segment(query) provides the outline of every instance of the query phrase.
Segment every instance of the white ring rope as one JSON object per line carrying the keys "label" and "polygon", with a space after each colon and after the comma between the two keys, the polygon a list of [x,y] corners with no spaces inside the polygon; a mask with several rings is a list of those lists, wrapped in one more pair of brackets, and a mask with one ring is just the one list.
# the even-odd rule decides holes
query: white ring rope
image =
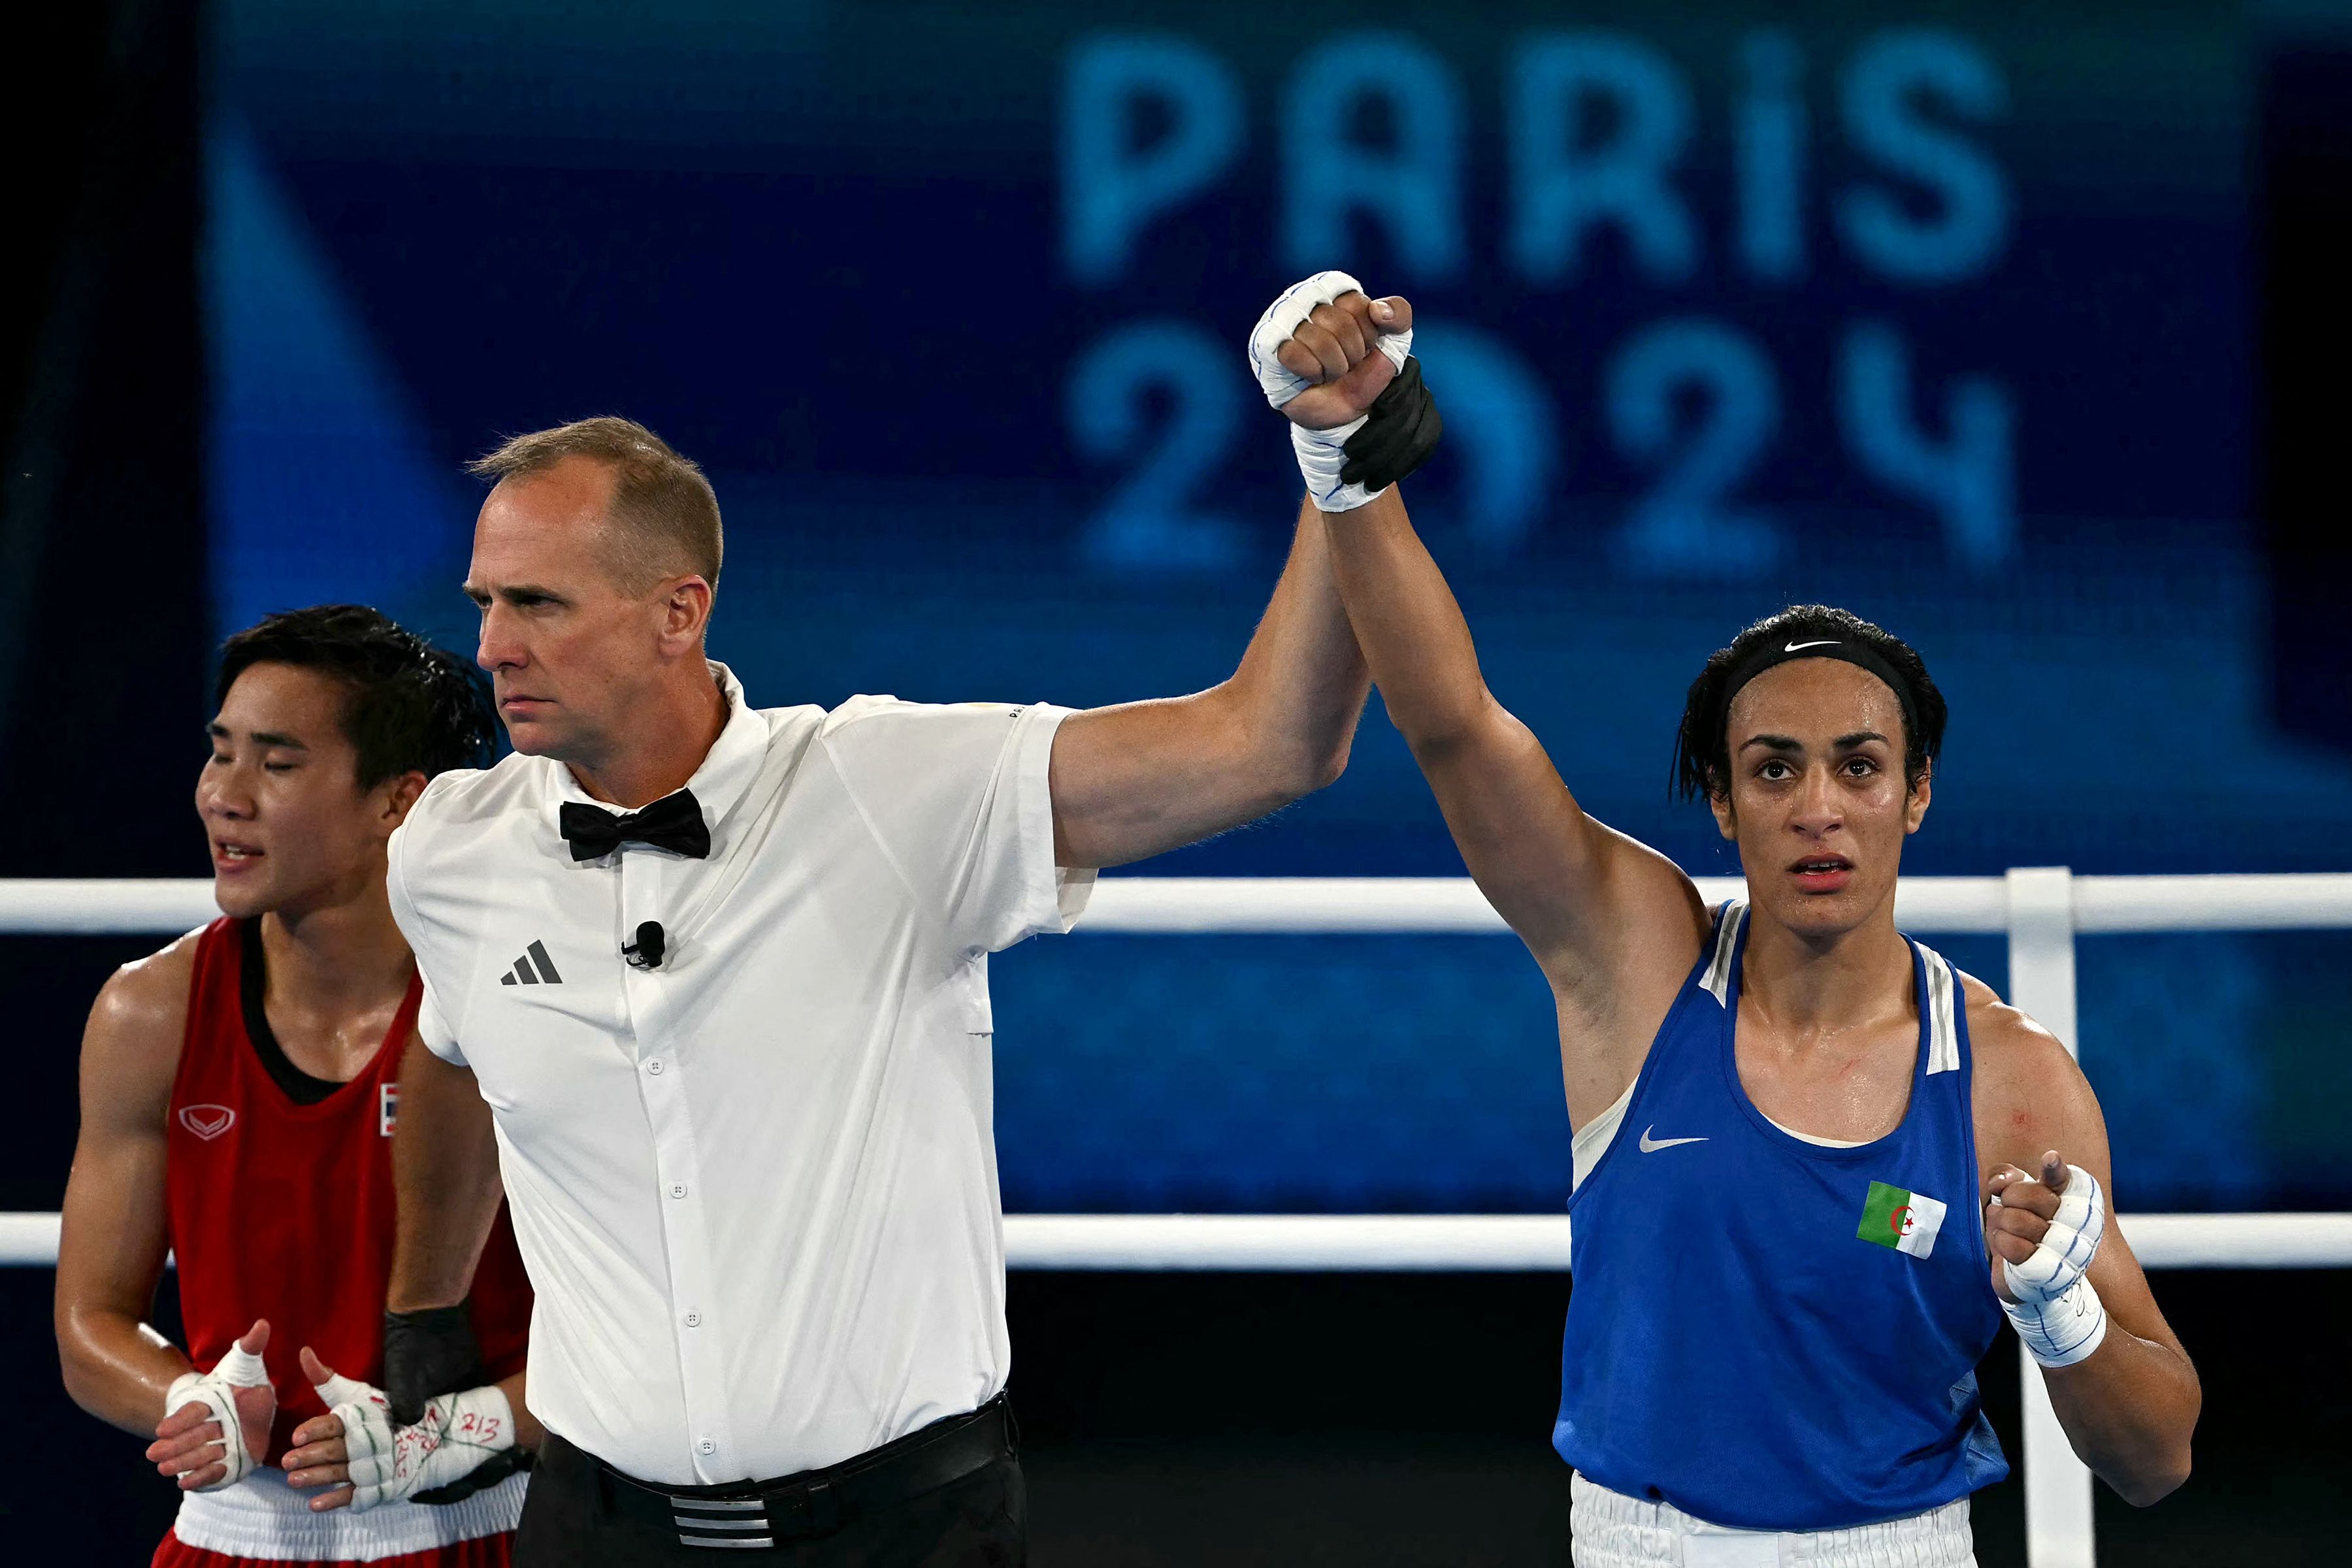
{"label": "white ring rope", "polygon": [[[1129,876],[1100,880],[1077,931],[1141,933],[1418,933],[1503,932],[1502,921],[1467,878],[1160,878]],[[2352,928],[2352,873],[2073,877],[2073,924],[2077,934]],[[25,934],[164,934],[187,931],[216,916],[209,879],[0,879],[0,931]],[[2002,877],[1920,877],[1899,881],[1895,917],[1904,929],[1926,934],[2002,933],[2011,928],[2011,883]],[[1699,878],[1697,887],[1709,904],[1745,893],[1738,879]]]}
{"label": "white ring rope", "polygon": [[[1413,1270],[1510,1271],[1566,1268],[1569,1222],[1559,1215],[1024,1215],[1005,1216],[1006,1257],[1011,1267],[1049,1269]],[[1078,931],[1133,933],[1489,933],[1506,928],[1467,878],[1211,879],[1114,877],[1100,882]],[[2352,874],[2310,874],[2070,878],[2073,932],[2352,928]],[[2352,1214],[2130,1215],[2125,1227],[2147,1267],[2331,1268],[2352,1266]],[[161,934],[189,930],[216,914],[208,879],[0,879],[0,932],[51,934]],[[2044,912],[2018,907],[2020,877],[1906,878],[1898,884],[1896,917],[1905,929],[1927,933],[1998,933],[2021,931]],[[59,1221],[55,1214],[0,1214],[0,1266],[52,1266]],[[1710,904],[1744,891],[1737,879],[1707,878],[1697,884]]]}
{"label": "white ring rope", "polygon": [[[1565,1215],[1010,1215],[1003,1219],[1007,1261],[1012,1268],[1045,1270],[1298,1272],[1566,1272],[1570,1256],[1570,1222]],[[2152,1268],[2315,1268],[2352,1267],[2352,1213],[2306,1214],[2144,1214],[2118,1219],[2143,1266]],[[60,1218],[54,1213],[0,1213],[0,1267],[51,1267],[56,1260]]]}

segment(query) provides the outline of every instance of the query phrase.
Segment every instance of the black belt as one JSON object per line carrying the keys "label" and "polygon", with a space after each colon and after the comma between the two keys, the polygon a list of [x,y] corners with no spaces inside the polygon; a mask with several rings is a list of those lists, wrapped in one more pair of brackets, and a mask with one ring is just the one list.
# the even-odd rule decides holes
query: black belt
{"label": "black belt", "polygon": [[857,1518],[885,1510],[1017,1454],[1017,1432],[1003,1394],[972,1413],[947,1418],[833,1467],[773,1479],[701,1487],[677,1487],[643,1481],[596,1460],[603,1474],[617,1484],[609,1489],[617,1510],[641,1518],[656,1518],[675,1530],[683,1546],[722,1549],[769,1548],[780,1541],[825,1536]]}

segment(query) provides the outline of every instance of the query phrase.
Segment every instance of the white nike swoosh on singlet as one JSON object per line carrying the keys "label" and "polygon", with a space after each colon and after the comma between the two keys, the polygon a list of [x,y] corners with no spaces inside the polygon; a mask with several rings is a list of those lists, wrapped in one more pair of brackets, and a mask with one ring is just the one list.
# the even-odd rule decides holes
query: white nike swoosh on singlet
{"label": "white nike swoosh on singlet", "polygon": [[1793,652],[1815,647],[1827,646],[1836,646],[1838,639],[1822,639],[1801,643],[1791,642],[1784,645],[1783,652]]}
{"label": "white nike swoosh on singlet", "polygon": [[1654,1130],[1654,1124],[1644,1130],[1638,1142],[1639,1150],[1644,1153],[1691,1142],[1708,1141],[1706,1137],[1687,1137],[1658,1140],[1652,1137]]}

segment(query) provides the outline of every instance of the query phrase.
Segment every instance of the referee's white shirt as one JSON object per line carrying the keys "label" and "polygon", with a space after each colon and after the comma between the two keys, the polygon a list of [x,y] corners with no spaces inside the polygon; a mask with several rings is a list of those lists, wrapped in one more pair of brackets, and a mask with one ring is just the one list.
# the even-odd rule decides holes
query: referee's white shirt
{"label": "referee's white shirt", "polygon": [[[557,826],[562,805],[590,800],[562,763],[523,756],[434,779],[391,844],[390,900],[425,983],[420,1033],[436,1055],[471,1068],[493,1113],[512,1220],[536,1294],[528,1402],[549,1428],[628,1474],[682,1485],[770,1478],[835,1463],[987,1401],[1008,1375],[1001,1216],[993,1142],[988,953],[1075,920],[1093,877],[1055,868],[1047,765],[1062,708],[919,705],[861,695],[835,709],[751,710],[731,673],[712,665],[731,711],[690,784],[713,837],[707,860],[632,844],[602,859],[575,864]],[[669,950],[658,970],[631,968],[619,950],[645,921],[662,923]]]}

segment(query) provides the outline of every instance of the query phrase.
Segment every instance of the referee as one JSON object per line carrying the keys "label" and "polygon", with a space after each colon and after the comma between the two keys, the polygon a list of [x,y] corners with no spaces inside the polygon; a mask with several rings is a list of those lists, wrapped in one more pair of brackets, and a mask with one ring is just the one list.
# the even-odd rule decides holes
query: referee
{"label": "referee", "polygon": [[1075,920],[1098,868],[1139,859],[1251,820],[1339,776],[1369,682],[1337,595],[1318,512],[1309,505],[1269,607],[1232,678],[1193,696],[1077,712],[1040,704],[930,706],[863,695],[835,708],[758,709],[703,647],[720,563],[720,514],[702,473],[639,425],[603,417],[517,437],[473,466],[494,484],[478,515],[467,592],[481,610],[480,650],[516,752],[492,769],[436,778],[391,844],[390,900],[425,983],[394,1143],[399,1235],[387,1311],[386,1379],[397,1415],[474,1374],[463,1300],[503,1187],[536,1293],[527,1401],[550,1433],[520,1523],[518,1564],[708,1563],[701,1548],[760,1552],[799,1565],[1024,1563],[1024,1488],[1003,1393],[1009,1361],[992,1107],[988,953]]}

